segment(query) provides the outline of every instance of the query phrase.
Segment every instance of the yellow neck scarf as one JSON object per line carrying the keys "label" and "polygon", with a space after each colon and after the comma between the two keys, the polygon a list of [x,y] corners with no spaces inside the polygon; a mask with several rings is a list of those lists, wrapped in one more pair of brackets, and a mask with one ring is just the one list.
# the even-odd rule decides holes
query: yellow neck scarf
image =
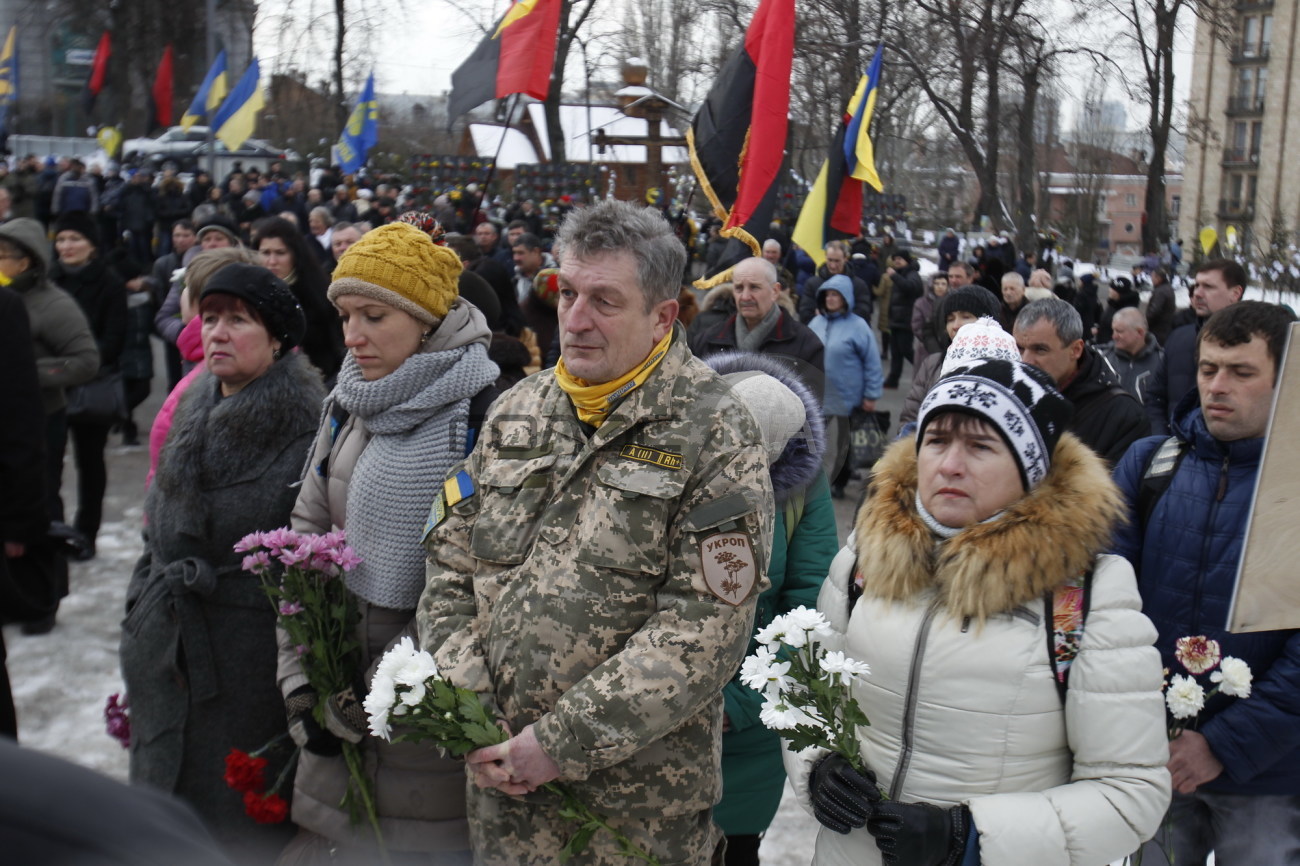
{"label": "yellow neck scarf", "polygon": [[620,378],[603,384],[589,385],[583,380],[574,377],[568,372],[562,357],[557,364],[555,371],[557,383],[574,404],[579,419],[584,423],[600,427],[619,400],[645,382],[666,355],[672,340],[673,327],[668,332],[652,350],[645,361]]}

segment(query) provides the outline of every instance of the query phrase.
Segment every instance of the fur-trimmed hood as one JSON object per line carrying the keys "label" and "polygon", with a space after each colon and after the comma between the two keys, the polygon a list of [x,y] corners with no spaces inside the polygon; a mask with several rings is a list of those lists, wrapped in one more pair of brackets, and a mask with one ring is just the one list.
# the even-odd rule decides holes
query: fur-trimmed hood
{"label": "fur-trimmed hood", "polygon": [[798,396],[804,407],[806,419],[803,430],[790,439],[780,457],[770,467],[771,481],[778,504],[783,502],[789,491],[812,482],[821,466],[826,444],[825,426],[820,402],[812,391],[787,362],[778,357],[756,353],[724,352],[706,357],[703,361],[721,376],[742,372],[757,372],[771,376],[785,385]]}
{"label": "fur-trimmed hood", "polygon": [[887,600],[904,601],[934,586],[950,614],[982,620],[1034,600],[1086,571],[1110,543],[1112,529],[1124,513],[1124,502],[1101,458],[1068,432],[1058,442],[1049,472],[1042,483],[989,522],[974,525],[941,544],[919,516],[915,503],[918,481],[915,437],[909,437],[894,444],[876,465],[871,490],[856,519],[855,534],[858,567],[864,592]]}

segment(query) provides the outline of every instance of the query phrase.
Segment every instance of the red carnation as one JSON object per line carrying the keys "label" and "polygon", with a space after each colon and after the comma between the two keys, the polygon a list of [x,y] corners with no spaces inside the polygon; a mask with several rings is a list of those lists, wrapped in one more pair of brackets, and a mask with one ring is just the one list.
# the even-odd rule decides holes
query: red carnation
{"label": "red carnation", "polygon": [[243,751],[232,748],[225,759],[226,766],[225,783],[234,790],[246,793],[245,803],[249,802],[246,795],[260,792],[265,786],[263,771],[267,764],[267,759],[259,757],[254,757]]}
{"label": "red carnation", "polygon": [[278,795],[274,793],[265,795],[252,791],[246,791],[244,795],[244,802],[246,813],[258,823],[265,824],[272,824],[284,822],[288,815],[288,803]]}

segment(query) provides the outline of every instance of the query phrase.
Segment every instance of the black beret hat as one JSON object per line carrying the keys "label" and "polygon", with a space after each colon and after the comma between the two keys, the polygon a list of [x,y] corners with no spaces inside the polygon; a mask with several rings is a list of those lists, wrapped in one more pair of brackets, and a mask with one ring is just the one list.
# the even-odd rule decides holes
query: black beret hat
{"label": "black beret hat", "polygon": [[245,263],[234,263],[221,268],[209,279],[199,299],[215,294],[228,294],[241,299],[258,313],[270,334],[281,342],[281,349],[286,351],[301,344],[306,332],[306,319],[302,308],[289,286],[265,268]]}

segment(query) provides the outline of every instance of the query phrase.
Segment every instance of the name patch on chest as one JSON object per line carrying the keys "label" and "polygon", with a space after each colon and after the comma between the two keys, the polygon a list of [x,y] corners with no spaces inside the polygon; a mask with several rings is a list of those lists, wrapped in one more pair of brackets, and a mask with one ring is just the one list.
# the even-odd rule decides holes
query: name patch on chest
{"label": "name patch on chest", "polygon": [[684,463],[682,455],[638,445],[624,445],[620,452],[620,456],[637,461],[647,463],[671,470],[682,470]]}
{"label": "name patch on chest", "polygon": [[757,581],[757,571],[754,555],[748,534],[742,531],[733,531],[711,535],[700,541],[703,577],[708,588],[719,600],[736,607],[748,598]]}

